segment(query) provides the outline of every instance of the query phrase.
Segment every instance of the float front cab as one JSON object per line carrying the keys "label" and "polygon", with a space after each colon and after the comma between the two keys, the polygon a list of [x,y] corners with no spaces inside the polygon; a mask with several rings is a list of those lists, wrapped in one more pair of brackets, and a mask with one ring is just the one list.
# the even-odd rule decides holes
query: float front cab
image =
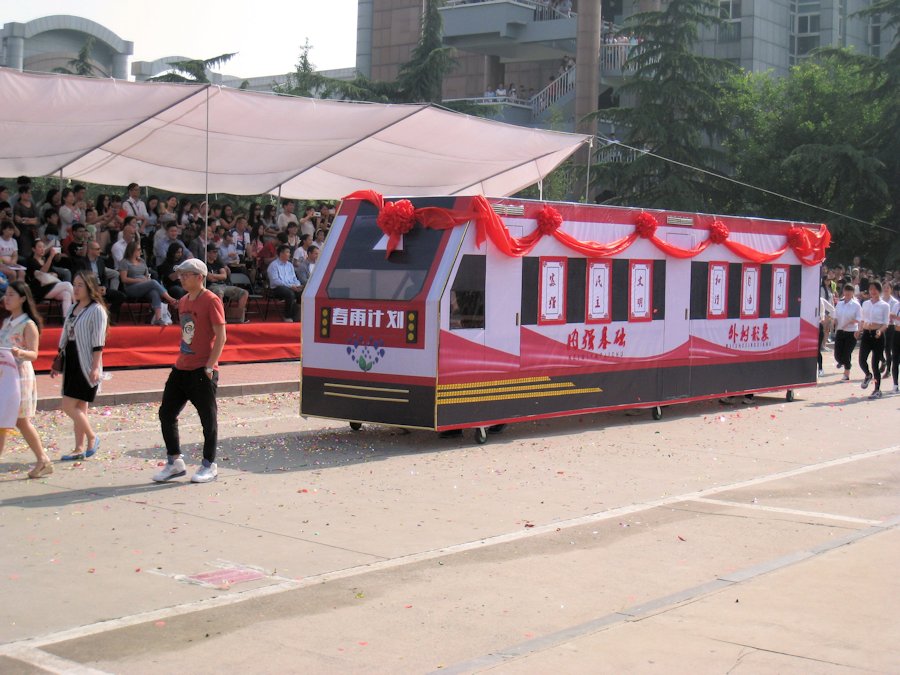
{"label": "float front cab", "polygon": [[[346,201],[324,257],[324,274],[315,276],[304,298],[303,414],[433,429],[468,427],[621,408],[652,408],[658,416],[663,405],[707,398],[815,385],[819,269],[808,250],[785,243],[798,224],[730,217],[718,221],[731,245],[711,242],[714,218],[697,214],[654,213],[655,230],[650,237],[635,235],[640,210],[565,204],[552,205],[563,220],[558,235],[534,233],[544,204],[496,199],[492,208],[504,216],[502,223],[472,222],[440,231],[417,226],[403,238],[403,249],[385,257],[386,238],[376,223],[377,209],[365,201]],[[472,198],[414,200],[416,207],[435,206],[461,212],[472,212]],[[479,227],[489,241],[478,246]]]}

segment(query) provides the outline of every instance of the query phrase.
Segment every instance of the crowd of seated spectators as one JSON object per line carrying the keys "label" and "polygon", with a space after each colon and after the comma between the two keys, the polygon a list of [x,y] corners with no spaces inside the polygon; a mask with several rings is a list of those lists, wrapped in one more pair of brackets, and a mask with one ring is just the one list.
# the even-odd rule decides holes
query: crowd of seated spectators
{"label": "crowd of seated spectators", "polygon": [[[39,204],[33,196],[29,177],[18,177],[15,189],[0,184],[0,270],[9,280],[25,279],[38,302],[59,301],[63,317],[72,306],[72,274],[87,269],[96,275],[111,311],[112,322],[118,321],[122,305],[127,302],[150,303],[153,324],[165,325],[173,321],[169,310],[185,292],[173,270],[183,259],[202,258],[210,270],[207,287],[225,300],[229,322],[246,322],[246,304],[251,293],[264,293],[285,300],[285,320],[295,320],[299,296],[311,273],[336,211],[328,204],[306,207],[298,217],[294,200],[282,200],[281,205],[252,203],[245,212],[229,203],[204,203],[177,196],[142,195],[140,186],[132,182],[122,195],[100,194],[90,197],[84,185],[48,190]],[[296,283],[289,284],[291,298],[281,289],[286,270],[274,278],[268,269],[275,259],[288,261]]]}

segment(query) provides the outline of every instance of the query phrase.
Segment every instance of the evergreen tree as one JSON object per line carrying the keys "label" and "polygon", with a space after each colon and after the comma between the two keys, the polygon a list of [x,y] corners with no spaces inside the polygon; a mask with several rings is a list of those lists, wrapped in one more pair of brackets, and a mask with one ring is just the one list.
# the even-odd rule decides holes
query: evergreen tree
{"label": "evergreen tree", "polygon": [[631,49],[624,68],[632,73],[618,89],[619,99],[632,102],[634,107],[602,110],[594,114],[622,126],[626,144],[686,165],[680,166],[648,154],[639,155],[634,161],[599,165],[594,169],[595,184],[618,195],[612,201],[628,205],[698,211],[715,210],[724,200],[728,189],[722,181],[687,168],[697,167],[716,172],[724,168],[723,155],[717,144],[729,131],[721,106],[727,92],[724,84],[734,67],[724,60],[701,56],[694,52],[701,27],[713,27],[722,22],[718,17],[718,3],[713,0],[670,0],[661,10],[638,13],[627,19],[621,33],[638,36],[639,43]]}
{"label": "evergreen tree", "polygon": [[68,68],[64,67],[53,68],[53,72],[86,77],[98,77],[99,70],[92,64],[92,54],[95,43],[95,38],[89,35],[77,56],[77,57],[68,61]]}
{"label": "evergreen tree", "polygon": [[147,79],[150,81],[188,83],[210,83],[206,72],[224,64],[231,60],[237,53],[226,53],[212,58],[203,60],[193,59],[169,62],[172,71]]}

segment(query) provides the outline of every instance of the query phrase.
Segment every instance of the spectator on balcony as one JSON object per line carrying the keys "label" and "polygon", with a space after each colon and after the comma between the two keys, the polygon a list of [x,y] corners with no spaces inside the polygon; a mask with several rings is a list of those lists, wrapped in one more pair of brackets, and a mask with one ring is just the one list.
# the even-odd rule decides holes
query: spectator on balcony
{"label": "spectator on balcony", "polygon": [[495,91],[496,97],[501,98],[506,97],[508,93],[505,84],[500,83]]}
{"label": "spectator on balcony", "polygon": [[509,98],[514,99],[518,98],[518,92],[515,83],[510,83],[508,87],[508,94]]}

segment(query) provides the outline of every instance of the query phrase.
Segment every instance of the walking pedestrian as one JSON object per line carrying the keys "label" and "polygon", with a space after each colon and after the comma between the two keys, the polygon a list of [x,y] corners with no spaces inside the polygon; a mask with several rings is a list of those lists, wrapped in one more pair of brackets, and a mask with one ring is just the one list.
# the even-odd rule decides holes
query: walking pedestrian
{"label": "walking pedestrian", "polygon": [[[28,474],[28,478],[34,479],[53,474],[53,466],[43,447],[39,436],[31,420],[35,415],[37,402],[37,394],[35,378],[32,362],[38,358],[39,336],[42,322],[36,308],[28,286],[22,281],[11,281],[8,285],[3,298],[5,307],[9,314],[0,328],[0,348],[8,348],[16,362],[19,377],[21,398],[16,422],[16,426],[29,447],[35,455],[37,462]],[[4,449],[7,429],[0,429],[0,456]]]}
{"label": "walking pedestrian", "polygon": [[216,395],[218,380],[218,362],[226,341],[225,317],[223,303],[218,296],[203,286],[209,270],[201,260],[195,258],[184,261],[176,267],[181,283],[187,294],[179,300],[178,308],[182,330],[180,353],[166,383],[159,411],[161,429],[167,452],[167,464],[151,478],[157,482],[165,482],[186,474],[186,466],[181,453],[177,418],[188,401],[195,407],[201,421],[204,439],[202,464],[191,478],[191,482],[206,483],[216,479],[217,413]]}
{"label": "walking pedestrian", "polygon": [[[865,375],[861,388],[866,389],[874,377],[875,386],[870,398],[881,398],[882,394],[880,390],[881,378],[881,371],[880,367],[883,354],[885,334],[889,321],[889,305],[881,298],[882,287],[879,281],[873,281],[868,285],[869,299],[864,302],[862,306],[861,340],[859,358],[860,365]],[[871,353],[871,373],[867,362]]]}
{"label": "walking pedestrian", "polygon": [[[72,284],[75,304],[65,321],[58,346],[64,357],[62,369],[62,411],[72,419],[74,425],[75,447],[72,453],[62,456],[63,461],[80,460],[94,456],[100,447],[100,438],[92,429],[88,416],[88,405],[94,401],[99,390],[102,377],[102,353],[107,334],[108,316],[99,283],[92,273],[82,270],[76,273]],[[51,370],[51,378],[59,375],[59,371]]]}
{"label": "walking pedestrian", "polygon": [[834,353],[837,366],[845,370],[841,381],[849,381],[849,375],[852,365],[852,355],[857,341],[856,334],[859,330],[859,323],[862,318],[861,306],[854,296],[854,286],[848,283],[843,286],[843,297],[835,307],[835,317],[836,333],[834,349]]}
{"label": "walking pedestrian", "polygon": [[898,374],[900,374],[900,282],[893,282],[892,287],[893,293],[889,307],[891,326],[893,328],[891,360],[891,366],[890,370],[893,382],[893,393],[900,393],[900,386],[898,386]]}

